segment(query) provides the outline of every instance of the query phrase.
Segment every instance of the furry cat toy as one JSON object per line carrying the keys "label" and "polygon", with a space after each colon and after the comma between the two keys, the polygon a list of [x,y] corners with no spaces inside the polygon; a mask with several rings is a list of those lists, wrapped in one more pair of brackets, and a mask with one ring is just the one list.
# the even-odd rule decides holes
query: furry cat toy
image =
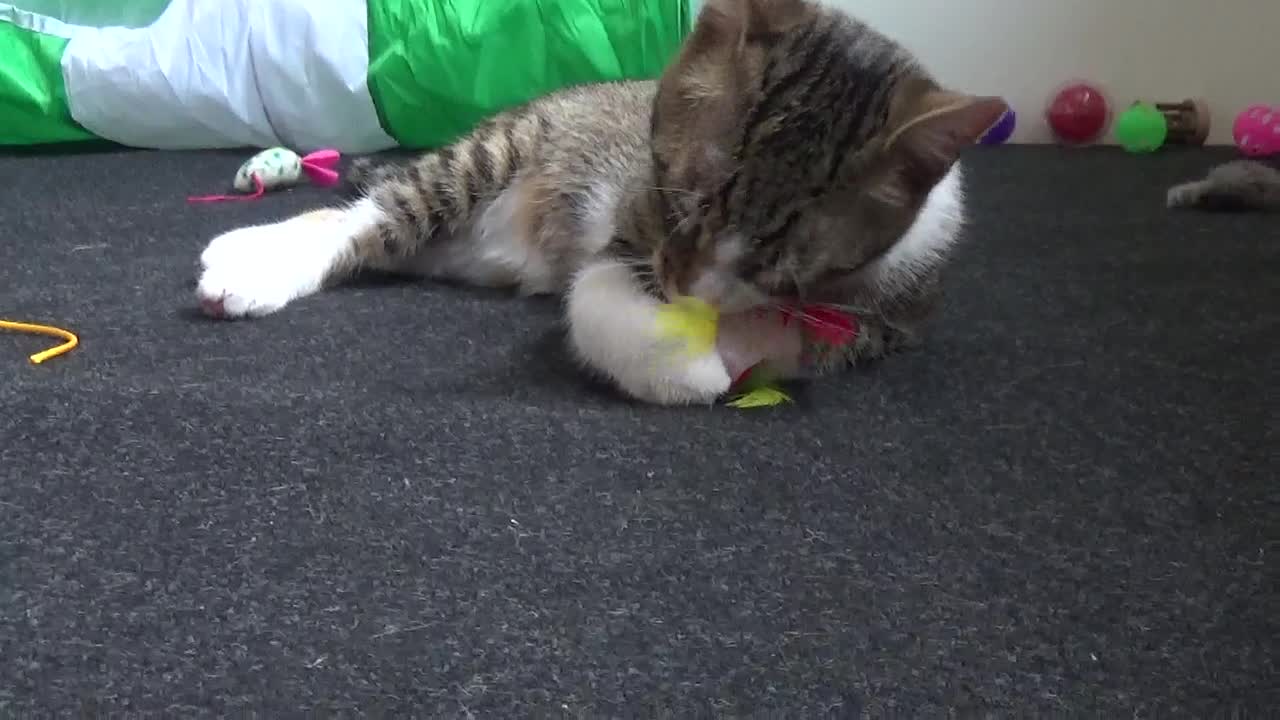
{"label": "furry cat toy", "polygon": [[1180,184],[1169,190],[1166,204],[1171,208],[1191,208],[1215,211],[1280,211],[1280,170],[1256,160],[1237,160],[1220,165],[1212,169],[1204,179]]}

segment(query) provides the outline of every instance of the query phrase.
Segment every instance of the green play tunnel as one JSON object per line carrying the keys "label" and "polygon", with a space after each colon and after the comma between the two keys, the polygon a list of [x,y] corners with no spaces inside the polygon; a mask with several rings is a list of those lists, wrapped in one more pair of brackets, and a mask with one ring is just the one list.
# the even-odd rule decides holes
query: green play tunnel
{"label": "green play tunnel", "polygon": [[178,149],[285,145],[305,152],[327,146],[348,152],[369,152],[398,146],[429,147],[445,143],[496,111],[570,84],[657,76],[690,28],[690,0],[375,0],[325,3],[306,0],[116,0],[18,0],[0,4],[0,145],[21,145],[100,139],[138,147]]}

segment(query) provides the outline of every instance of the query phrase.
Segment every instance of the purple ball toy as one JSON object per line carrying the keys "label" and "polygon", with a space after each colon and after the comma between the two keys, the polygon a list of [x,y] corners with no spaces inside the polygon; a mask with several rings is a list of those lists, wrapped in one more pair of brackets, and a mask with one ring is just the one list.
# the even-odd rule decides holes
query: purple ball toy
{"label": "purple ball toy", "polygon": [[981,137],[979,142],[984,145],[998,145],[1003,144],[1009,140],[1015,131],[1016,125],[1016,113],[1010,108],[1004,114],[998,122],[993,126]]}

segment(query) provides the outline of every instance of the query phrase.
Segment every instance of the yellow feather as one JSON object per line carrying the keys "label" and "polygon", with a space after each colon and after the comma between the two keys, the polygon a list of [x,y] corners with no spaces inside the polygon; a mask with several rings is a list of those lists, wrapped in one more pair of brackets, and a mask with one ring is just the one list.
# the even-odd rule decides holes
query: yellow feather
{"label": "yellow feather", "polygon": [[727,404],[736,409],[750,409],[776,406],[792,402],[792,398],[785,392],[777,387],[769,386],[761,386],[738,396]]}
{"label": "yellow feather", "polygon": [[718,311],[712,306],[696,298],[684,297],[659,307],[657,313],[657,329],[660,336],[680,342],[684,345],[684,350],[691,355],[704,355],[714,351],[718,329]]}
{"label": "yellow feather", "polygon": [[[715,351],[718,330],[719,312],[712,306],[693,297],[683,297],[659,307],[657,313],[657,330],[660,337],[679,342],[686,353],[695,356],[705,355]],[[769,379],[761,377],[749,383],[745,391],[733,398],[727,405],[736,409],[750,409],[776,406],[792,402],[792,398],[784,391],[776,386],[765,384],[755,387],[749,386],[757,382],[767,383]]]}

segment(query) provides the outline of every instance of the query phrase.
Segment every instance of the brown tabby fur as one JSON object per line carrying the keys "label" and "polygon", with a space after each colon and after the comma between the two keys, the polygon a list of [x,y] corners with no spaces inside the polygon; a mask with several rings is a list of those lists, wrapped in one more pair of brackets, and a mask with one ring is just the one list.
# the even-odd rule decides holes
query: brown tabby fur
{"label": "brown tabby fur", "polygon": [[[796,298],[842,305],[861,314],[863,332],[854,354],[876,356],[897,343],[914,341],[939,296],[939,261],[923,263],[889,278],[872,277],[870,268],[911,228],[934,187],[950,170],[961,152],[1005,112],[1004,102],[946,92],[900,46],[842,12],[805,0],[708,0],[679,55],[660,79],[570,88],[500,114],[453,144],[402,165],[359,166],[351,179],[357,191],[372,199],[387,217],[356,235],[353,251],[330,270],[329,281],[340,280],[361,267],[456,278],[537,293],[564,291],[576,271],[597,257],[623,258],[652,295],[683,294],[729,236],[746,242],[734,273],[759,299]],[[517,198],[505,241],[517,245],[497,255],[484,243],[486,214],[499,198]],[[605,241],[598,247],[583,240],[600,235],[604,207]],[[537,256],[541,269],[510,260]]]}

